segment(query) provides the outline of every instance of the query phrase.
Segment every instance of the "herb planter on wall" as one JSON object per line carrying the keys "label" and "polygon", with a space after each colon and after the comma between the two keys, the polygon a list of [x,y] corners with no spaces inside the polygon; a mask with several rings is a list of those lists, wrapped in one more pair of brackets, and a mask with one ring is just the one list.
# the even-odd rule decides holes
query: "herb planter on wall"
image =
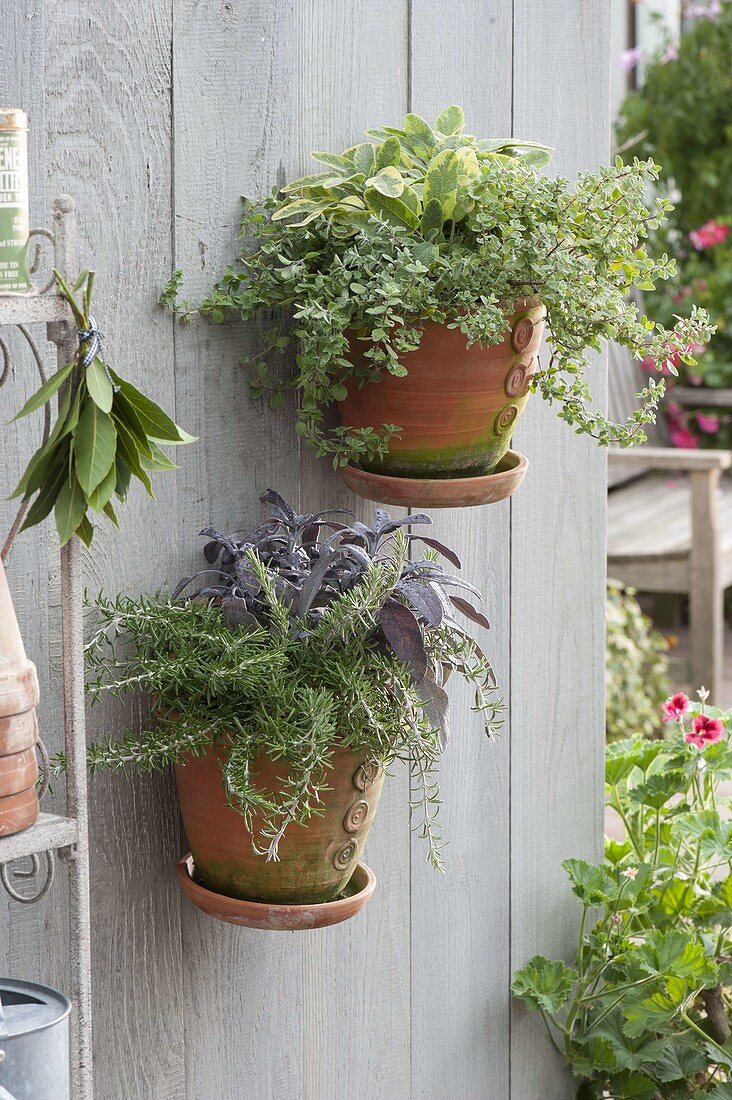
{"label": "herb planter on wall", "polygon": [[[359,861],[378,806],[384,777],[383,768],[370,764],[362,752],[337,748],[329,774],[329,789],[323,793],[320,806],[321,814],[304,825],[291,823],[278,845],[278,860],[267,860],[257,851],[262,819],[255,817],[251,831],[232,805],[222,785],[221,750],[208,749],[202,756],[189,756],[175,768],[182,817],[192,856],[179,864],[179,880],[184,891],[202,911],[231,923],[268,928],[316,927],[338,922],[357,913],[371,897],[375,878]],[[261,754],[251,762],[251,775],[258,788],[272,798],[280,798],[289,772],[286,763]],[[356,890],[347,890],[356,875]]]}
{"label": "herb planter on wall", "polygon": [[[358,913],[373,893],[375,877],[359,859],[377,808],[386,769],[395,761],[408,761],[412,774],[411,804],[432,864],[442,866],[436,816],[439,799],[435,768],[448,739],[448,698],[443,686],[453,671],[470,683],[489,734],[501,725],[491,664],[456,615],[487,629],[487,618],[457,590],[481,596],[471,584],[443,568],[439,555],[460,569],[457,554],[420,530],[432,520],[419,514],[394,519],[378,508],[371,528],[338,509],[300,516],[272,489],[260,499],[273,507],[270,519],[244,537],[205,529],[207,569],[182,580],[170,597],[99,599],[101,626],[86,649],[94,675],[91,694],[147,691],[157,699],[152,729],[89,750],[94,768],[138,764],[147,770],[175,765],[182,815],[191,851],[177,865],[180,887],[197,907],[215,918],[249,927],[300,929],[332,924]],[[423,558],[409,559],[414,542],[426,545]]]}
{"label": "herb planter on wall", "polygon": [[[348,384],[348,397],[338,404],[342,422],[358,429],[378,429],[385,424],[400,424],[399,436],[390,439],[385,458],[340,469],[346,484],[359,495],[389,504],[442,507],[492,503],[511,495],[523,481],[528,462],[509,448],[511,437],[528,400],[546,313],[538,302],[527,299],[515,302],[504,341],[484,348],[477,343],[468,347],[465,335],[459,329],[433,323],[426,324],[419,347],[403,356],[404,376],[386,374],[378,383]],[[350,346],[357,362],[360,346],[353,340]]]}
{"label": "herb planter on wall", "polygon": [[[441,507],[489,503],[508,497],[523,482],[527,461],[507,448],[530,389],[539,391],[575,433],[589,434],[602,445],[643,442],[643,425],[653,421],[664,388],[651,377],[639,396],[639,407],[623,425],[611,422],[594,406],[584,376],[593,354],[611,339],[660,371],[675,357],[693,365],[692,349],[707,342],[712,331],[705,311],[694,308],[668,330],[642,316],[628,294],[672,275],[669,258],[653,259],[644,248],[649,230],[661,224],[670,204],[659,197],[650,212],[646,201],[659,172],[653,161],[615,164],[579,174],[575,184],[540,172],[550,159],[548,147],[512,138],[481,139],[463,132],[463,111],[453,104],[431,124],[411,112],[402,123],[366,130],[366,139],[339,153],[313,152],[320,169],[257,201],[246,200],[240,238],[246,242],[242,255],[201,304],[200,312],[217,322],[269,316],[264,345],[250,361],[250,395],[280,408],[285,389],[298,390],[296,433],[322,457],[328,456],[355,493],[387,503]],[[177,312],[191,313],[177,297],[183,273],[176,271],[160,299]],[[295,352],[292,374],[284,383],[276,358],[292,341]],[[546,319],[546,353],[541,365],[536,355]],[[328,409],[340,406],[341,426],[332,426]]]}

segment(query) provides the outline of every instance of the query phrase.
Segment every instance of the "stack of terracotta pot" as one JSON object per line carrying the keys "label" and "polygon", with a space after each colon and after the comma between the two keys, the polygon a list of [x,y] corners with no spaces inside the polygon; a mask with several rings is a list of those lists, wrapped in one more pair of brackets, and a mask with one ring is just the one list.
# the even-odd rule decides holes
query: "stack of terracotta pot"
{"label": "stack of terracotta pot", "polygon": [[0,836],[10,835],[29,827],[37,820],[39,809],[37,790],[38,769],[35,746],[37,741],[37,723],[35,710],[39,697],[38,685],[35,667],[26,656],[3,567],[0,560]]}

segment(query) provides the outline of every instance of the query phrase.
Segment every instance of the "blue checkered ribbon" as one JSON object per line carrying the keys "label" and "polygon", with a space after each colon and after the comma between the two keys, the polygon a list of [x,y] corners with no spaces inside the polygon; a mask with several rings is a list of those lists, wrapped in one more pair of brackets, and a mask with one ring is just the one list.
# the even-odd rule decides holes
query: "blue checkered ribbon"
{"label": "blue checkered ribbon", "polygon": [[115,392],[120,388],[114,383],[104,357],[102,341],[102,334],[96,325],[94,316],[89,314],[89,327],[85,329],[77,329],[77,337],[80,345],[88,342],[88,346],[81,359],[81,367],[88,368],[97,356],[101,361],[108,379],[112,385]]}

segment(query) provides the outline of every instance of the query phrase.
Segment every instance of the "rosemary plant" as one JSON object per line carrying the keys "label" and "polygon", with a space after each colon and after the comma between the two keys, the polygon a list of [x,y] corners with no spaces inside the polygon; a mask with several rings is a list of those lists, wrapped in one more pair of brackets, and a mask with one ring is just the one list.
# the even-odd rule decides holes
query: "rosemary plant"
{"label": "rosemary plant", "polygon": [[[478,594],[468,583],[445,571],[437,559],[440,554],[459,567],[456,554],[436,540],[408,528],[432,523],[424,514],[394,519],[378,508],[372,529],[335,512],[299,516],[272,490],[261,498],[273,507],[272,519],[244,538],[205,529],[207,569],[182,581],[170,597],[98,599],[100,622],[86,649],[91,697],[145,693],[154,700],[155,721],[144,731],[90,747],[90,767],[159,769],[219,745],[224,779],[231,805],[242,813],[261,853],[274,860],[287,826],[318,814],[320,795],[328,786],[333,750],[340,745],[365,750],[369,760],[387,767],[397,760],[408,761],[414,778],[412,805],[432,863],[441,867],[439,832],[435,820],[439,803],[435,766],[448,737],[448,701],[443,685],[454,670],[475,687],[475,708],[483,713],[488,735],[500,726],[495,679],[488,659],[455,615],[459,612],[485,628],[488,620],[456,588]],[[288,762],[288,778],[280,792],[259,790],[250,768],[260,753]],[[419,540],[426,545],[425,557],[409,560],[409,548]]]}

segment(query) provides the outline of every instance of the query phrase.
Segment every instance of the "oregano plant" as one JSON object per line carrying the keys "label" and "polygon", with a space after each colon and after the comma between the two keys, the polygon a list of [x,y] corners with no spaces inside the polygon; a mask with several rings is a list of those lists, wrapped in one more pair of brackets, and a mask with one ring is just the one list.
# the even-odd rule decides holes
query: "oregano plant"
{"label": "oregano plant", "polygon": [[101,340],[90,310],[94,272],[83,272],[72,290],[58,271],[54,272],[60,295],[68,302],[76,324],[79,343],[75,355],[40,387],[17,414],[16,419],[29,415],[62,393],[56,421],[48,437],[32,457],[13,495],[27,501],[36,496],[25,517],[21,530],[42,522],[53,509],[61,546],[75,533],[89,546],[94,535],[90,514],[104,514],[118,527],[113,498],[124,501],[132,478],[141,482],[152,497],[152,474],[177,468],[161,447],[194,441],[157,404],[114,371],[103,359]]}
{"label": "oregano plant", "polygon": [[[615,340],[657,368],[693,362],[692,347],[706,342],[712,330],[705,312],[696,308],[666,329],[643,315],[628,293],[673,276],[674,262],[664,255],[654,260],[646,250],[647,235],[662,223],[671,205],[659,197],[649,212],[644,196],[660,170],[651,160],[622,163],[581,173],[574,183],[540,173],[550,157],[546,147],[513,139],[480,139],[464,133],[462,109],[451,105],[430,125],[418,115],[408,113],[401,127],[384,126],[366,131],[367,140],[340,153],[314,152],[319,170],[258,201],[245,200],[241,232],[243,253],[200,305],[201,312],[215,321],[250,319],[273,310],[277,323],[250,364],[251,395],[277,406],[288,387],[299,391],[297,431],[319,454],[332,456],[335,466],[383,456],[400,425],[386,424],[379,428],[329,427],[324,416],[327,406],[346,397],[346,381],[377,382],[387,373],[405,376],[404,354],[418,348],[426,321],[461,329],[468,343],[495,344],[503,340],[515,300],[538,297],[547,309],[548,356],[533,376],[532,384],[574,430],[622,447],[643,439],[643,425],[653,420],[664,382],[651,377],[639,397],[639,407],[625,424],[613,424],[593,404],[584,376],[592,355],[608,340]],[[292,342],[296,348],[295,373],[282,383],[275,358]],[[189,316],[189,306],[177,300],[183,274],[176,271],[161,300]],[[366,354],[351,358],[351,342],[362,344]]]}

